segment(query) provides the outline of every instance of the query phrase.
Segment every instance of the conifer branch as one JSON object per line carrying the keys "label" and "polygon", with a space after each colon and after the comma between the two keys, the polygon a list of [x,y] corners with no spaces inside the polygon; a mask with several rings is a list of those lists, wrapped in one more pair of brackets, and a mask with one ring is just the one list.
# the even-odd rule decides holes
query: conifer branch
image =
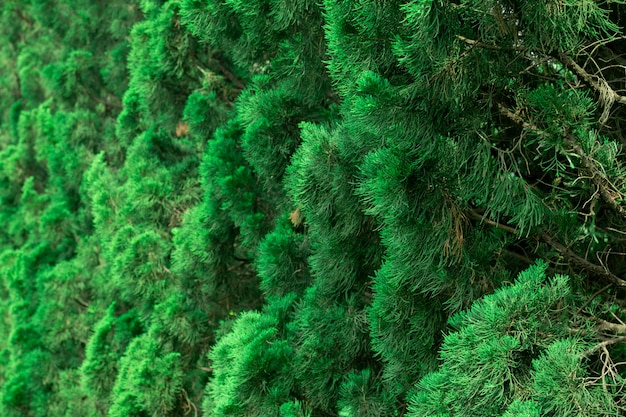
{"label": "conifer branch", "polygon": [[595,317],[594,316],[594,320],[599,324],[597,328],[602,331],[606,331],[611,332],[617,334],[626,334],[626,324],[622,324],[614,323]]}
{"label": "conifer branch", "polygon": [[582,354],[583,357],[588,357],[592,355],[598,351],[607,347],[608,346],[619,343],[626,343],[626,336],[622,336],[624,337],[619,337],[610,339],[602,342],[596,345]]}
{"label": "conifer branch", "polygon": [[[587,271],[593,275],[602,277],[610,282],[614,285],[621,288],[626,288],[626,280],[621,279],[606,268],[600,265],[597,265],[580,256],[572,250],[559,242],[554,238],[545,232],[541,232],[537,235],[540,239],[555,249],[570,262],[574,265],[582,269]],[[514,227],[491,220],[482,215],[472,208],[467,212],[472,218],[513,234],[518,235],[518,231]]]}
{"label": "conifer branch", "polygon": [[485,223],[489,225],[500,229],[512,234],[518,234],[517,230],[514,227],[494,221],[482,215],[473,209],[470,209],[468,212],[471,218]]}
{"label": "conifer branch", "polygon": [[598,94],[603,98],[605,97],[611,99],[611,102],[607,103],[603,103],[603,105],[609,105],[615,102],[626,105],[626,97],[620,95],[612,89],[604,79],[595,75],[592,75],[587,72],[572,59],[564,53],[560,53],[560,60],[573,70],[588,84],[595,89]]}
{"label": "conifer branch", "polygon": [[551,236],[544,232],[540,232],[539,237],[545,242],[556,249],[556,250],[573,264],[597,276],[601,276],[611,282],[617,287],[626,288],[626,281],[618,277],[606,268],[602,266],[593,263],[575,253],[574,251],[557,241]]}
{"label": "conifer branch", "polygon": [[472,39],[470,39],[460,35],[456,35],[457,39],[458,39],[467,44],[472,46],[476,46],[484,49],[495,50],[499,51],[500,50],[514,50],[514,48],[505,48],[495,45],[486,44]]}
{"label": "conifer branch", "polygon": [[578,308],[577,313],[578,314],[580,314],[595,298],[610,288],[615,284],[611,283],[604,287],[594,293],[582,306]]}
{"label": "conifer branch", "polygon": [[626,218],[626,211],[616,200],[614,196],[616,194],[620,196],[622,195],[618,192],[613,190],[609,191],[610,186],[608,185],[609,181],[607,177],[599,170],[597,169],[596,165],[591,158],[587,155],[579,144],[570,137],[566,137],[564,140],[581,159],[583,165],[588,172],[592,180],[597,187],[602,198],[611,208],[619,213],[622,217]]}
{"label": "conifer branch", "polygon": [[[583,166],[589,176],[597,188],[603,200],[614,210],[619,213],[622,217],[626,219],[626,210],[617,201],[615,196],[621,197],[621,193],[611,189],[609,180],[606,176],[596,165],[593,160],[571,136],[567,136],[563,139],[566,144],[570,146],[574,152],[581,160]],[[500,103],[496,103],[501,113],[524,128],[531,131],[538,136],[550,137],[550,133],[546,132],[535,125],[526,121],[520,116],[509,109]]]}
{"label": "conifer branch", "polygon": [[535,125],[531,123],[525,121],[522,117],[517,114],[513,112],[505,106],[500,103],[496,103],[501,113],[516,123],[520,125],[524,128],[531,131],[538,136],[550,137],[549,133],[544,131],[540,129]]}

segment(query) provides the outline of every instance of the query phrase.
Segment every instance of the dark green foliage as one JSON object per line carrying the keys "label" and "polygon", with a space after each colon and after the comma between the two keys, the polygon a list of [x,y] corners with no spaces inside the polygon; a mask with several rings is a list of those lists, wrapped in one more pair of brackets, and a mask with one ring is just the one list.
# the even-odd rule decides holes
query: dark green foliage
{"label": "dark green foliage", "polygon": [[345,417],[368,416],[397,415],[396,404],[394,398],[385,389],[385,385],[381,383],[380,379],[375,378],[370,369],[366,369],[349,375],[339,388],[340,397],[337,404],[340,416]]}
{"label": "dark green foliage", "polygon": [[149,334],[144,334],[132,340],[125,352],[124,356],[120,361],[120,366],[112,393],[112,403],[106,415],[118,417],[133,415],[165,416],[170,415],[177,405],[177,400],[182,388],[183,373],[180,363],[180,354],[160,345],[159,341]]}
{"label": "dark green foliage", "polygon": [[626,5],[622,1],[334,0],[143,0],[139,1],[17,0],[0,5],[0,412],[2,416],[174,417],[185,416],[375,417],[394,416],[617,416],[625,413],[626,357],[625,170],[623,144]]}
{"label": "dark green foliage", "polygon": [[[209,89],[210,84],[208,88],[193,92],[188,98],[184,110],[183,117],[188,126],[188,133],[198,138],[200,143],[204,144],[204,139],[208,139],[217,127],[224,122],[226,117],[228,106],[224,101],[219,99],[216,92]],[[184,129],[179,136],[184,136]]]}
{"label": "dark green foliage", "polygon": [[220,339],[209,356],[213,364],[214,375],[212,383],[208,385],[203,407],[205,414],[220,416],[232,415],[241,416],[259,416],[272,415],[289,401],[295,385],[293,373],[293,348],[289,342],[289,329],[285,327],[295,297],[291,295],[280,299],[275,299],[268,311],[261,312],[246,312],[237,318],[229,333]]}
{"label": "dark green foliage", "polygon": [[332,411],[338,399],[340,387],[344,379],[367,364],[369,349],[367,334],[367,324],[365,312],[355,296],[341,302],[329,301],[318,287],[313,287],[307,292],[295,323],[298,333],[296,357],[296,371],[306,398],[310,399],[317,408],[328,413]]}
{"label": "dark green foliage", "polygon": [[591,378],[588,371],[589,344],[583,336],[572,337],[563,319],[572,307],[570,289],[567,277],[558,275],[547,281],[545,276],[546,264],[538,264],[521,273],[514,285],[502,288],[478,301],[470,309],[452,317],[450,321],[452,332],[445,337],[440,354],[442,364],[437,371],[426,375],[418,384],[419,391],[411,397],[411,415],[499,416],[515,401],[531,399],[541,406],[543,412],[558,416],[581,415],[616,415],[619,409],[616,402],[619,398],[614,384],[622,385],[624,381],[618,374],[609,389],[602,389],[601,378]]}
{"label": "dark green foliage", "polygon": [[130,340],[139,335],[142,329],[135,310],[131,310],[115,318],[115,307],[113,303],[106,311],[104,316],[94,326],[89,342],[85,347],[85,358],[80,367],[80,372],[83,389],[92,398],[97,400],[98,407],[101,412],[107,410],[110,402],[109,400],[118,370],[118,363]]}
{"label": "dark green foliage", "polygon": [[260,287],[266,297],[283,296],[290,292],[301,295],[311,280],[307,262],[310,246],[308,236],[294,231],[294,223],[302,222],[300,210],[296,208],[289,218],[285,215],[277,220],[275,229],[266,235],[264,239],[259,245],[259,254],[255,261],[258,273],[261,279]]}

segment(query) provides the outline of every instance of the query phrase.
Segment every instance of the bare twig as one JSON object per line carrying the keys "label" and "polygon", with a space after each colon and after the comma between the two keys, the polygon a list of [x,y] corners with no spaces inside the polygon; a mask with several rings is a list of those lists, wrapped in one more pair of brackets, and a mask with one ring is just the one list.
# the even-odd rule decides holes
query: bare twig
{"label": "bare twig", "polygon": [[[598,187],[598,191],[603,200],[614,210],[618,212],[622,217],[626,218],[626,210],[617,201],[615,195],[620,196],[622,194],[610,188],[610,181],[602,171],[597,167],[592,158],[587,155],[579,144],[571,136],[566,136],[563,141],[572,148],[572,149],[581,160],[584,167],[593,183]],[[526,121],[520,116],[510,110],[502,104],[498,103],[498,107],[501,113],[510,119],[519,124],[524,128],[531,131],[538,136],[550,137],[550,133],[546,132],[535,125]]]}
{"label": "bare twig", "polygon": [[626,97],[621,96],[614,91],[603,78],[589,74],[572,59],[568,56],[564,54],[560,54],[561,61],[571,68],[601,95],[608,93],[612,96],[614,102],[626,105]]}
{"label": "bare twig", "polygon": [[[555,238],[544,232],[540,232],[538,235],[539,238],[549,245],[554,248],[572,264],[596,276],[602,277],[612,283],[610,284],[622,288],[626,288],[626,281],[613,274],[608,268],[593,263],[582,257],[569,248],[559,242]],[[469,217],[505,231],[512,234],[519,235],[518,231],[512,226],[491,220],[482,215],[472,208],[468,212]]]}
{"label": "bare twig", "polygon": [[500,229],[512,234],[519,234],[515,228],[505,224],[491,220],[483,215],[482,215],[473,209],[470,209],[468,212],[469,216],[474,219],[480,221],[489,225]]}
{"label": "bare twig", "polygon": [[600,350],[604,349],[608,346],[615,344],[622,343],[626,342],[626,336],[622,336],[624,337],[619,337],[607,340],[600,343],[594,346],[582,354],[583,357],[588,357],[592,355],[596,352]]}
{"label": "bare twig", "polygon": [[611,283],[597,291],[579,308],[577,312],[579,314],[598,296],[610,288],[615,284]]}
{"label": "bare twig", "polygon": [[606,279],[617,287],[626,288],[626,281],[618,277],[606,268],[595,264],[580,256],[573,251],[556,240],[545,232],[540,232],[539,237],[545,242],[556,249],[556,250],[573,264],[598,276],[600,276]]}
{"label": "bare twig", "polygon": [[622,324],[614,323],[601,319],[597,317],[593,317],[593,320],[597,322],[598,324],[597,328],[602,331],[606,331],[611,332],[617,334],[626,334],[626,325]]}

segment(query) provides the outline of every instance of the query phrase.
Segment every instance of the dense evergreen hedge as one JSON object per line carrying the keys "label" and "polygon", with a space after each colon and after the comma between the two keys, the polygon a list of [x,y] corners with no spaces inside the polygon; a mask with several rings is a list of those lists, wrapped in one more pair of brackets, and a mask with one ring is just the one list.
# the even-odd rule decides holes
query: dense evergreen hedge
{"label": "dense evergreen hedge", "polygon": [[620,0],[140,0],[10,0],[0,5],[0,415],[7,417],[339,416],[343,417],[626,416],[626,139],[622,133],[626,117],[626,4]]}

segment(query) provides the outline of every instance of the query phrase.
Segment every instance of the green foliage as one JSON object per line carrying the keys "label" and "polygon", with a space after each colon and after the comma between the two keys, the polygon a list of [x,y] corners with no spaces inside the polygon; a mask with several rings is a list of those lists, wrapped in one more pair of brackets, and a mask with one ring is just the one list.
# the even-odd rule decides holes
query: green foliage
{"label": "green foliage", "polygon": [[178,397],[181,393],[183,373],[180,363],[180,354],[160,344],[156,339],[149,334],[144,334],[133,338],[119,363],[120,368],[112,392],[112,402],[107,414],[115,417],[133,415],[167,416],[178,404]]}
{"label": "green foliage", "polygon": [[328,412],[334,408],[339,394],[339,388],[344,379],[361,367],[367,365],[369,348],[366,317],[357,297],[352,297],[342,302],[330,302],[317,287],[311,287],[305,296],[295,323],[298,334],[298,347],[296,353],[296,369],[299,380],[306,397],[312,400],[318,409]]}
{"label": "green foliage", "polygon": [[624,414],[625,355],[626,222],[623,137],[626,4],[622,1],[334,0],[156,0],[95,2],[86,0],[16,0],[0,5],[0,261],[0,414],[4,416],[283,416],[599,416]]}
{"label": "green foliage", "polygon": [[109,400],[118,371],[118,363],[129,342],[141,333],[141,324],[138,319],[136,312],[132,310],[115,318],[115,307],[113,303],[106,311],[104,316],[94,325],[93,332],[85,349],[85,358],[80,367],[81,382],[84,390],[89,396],[97,401],[98,407],[101,412],[105,412],[110,404]]}
{"label": "green foliage", "polygon": [[338,403],[339,415],[343,417],[397,415],[395,400],[385,389],[383,384],[373,376],[369,368],[362,371],[349,375],[340,387],[340,396]]}
{"label": "green foliage", "polygon": [[537,403],[533,401],[524,401],[514,400],[508,408],[506,412],[501,416],[506,417],[525,416],[534,417],[539,417],[541,414],[541,410]]}
{"label": "green foliage", "polygon": [[308,240],[308,236],[298,233],[294,229],[294,223],[302,220],[296,216],[301,216],[300,210],[295,210],[289,219],[286,215],[276,220],[276,228],[265,236],[264,240],[259,244],[258,255],[255,260],[256,267],[261,280],[259,286],[267,298],[274,296],[280,297],[292,292],[301,296],[311,279],[308,268],[307,259],[310,249],[310,244]]}
{"label": "green foliage", "polygon": [[287,405],[295,383],[293,376],[293,348],[289,342],[289,329],[285,326],[294,300],[293,295],[276,300],[268,310],[261,313],[255,312],[246,312],[239,316],[228,334],[219,340],[209,356],[213,364],[214,377],[208,386],[203,408],[207,415],[261,416],[274,414],[280,408],[282,413],[302,415],[296,404]]}
{"label": "green foliage", "polygon": [[566,338],[553,342],[539,359],[533,361],[533,398],[541,405],[544,412],[559,416],[587,415],[592,416],[617,415],[620,410],[615,401],[621,399],[621,394],[615,390],[615,386],[621,386],[625,381],[618,375],[609,388],[603,387],[602,378],[590,377],[586,364],[585,351],[585,346],[576,340]]}
{"label": "green foliage", "polygon": [[544,414],[559,416],[582,415],[616,415],[618,394],[602,388],[601,377],[591,379],[587,362],[589,343],[582,338],[572,338],[563,318],[571,307],[571,295],[567,277],[558,275],[551,279],[545,277],[546,263],[541,263],[521,273],[514,285],[502,288],[478,301],[469,309],[450,318],[451,333],[445,336],[440,353],[441,365],[438,370],[423,377],[419,383],[417,392],[411,396],[411,415],[499,416],[504,413],[516,415],[520,408],[530,413],[539,403]]}

